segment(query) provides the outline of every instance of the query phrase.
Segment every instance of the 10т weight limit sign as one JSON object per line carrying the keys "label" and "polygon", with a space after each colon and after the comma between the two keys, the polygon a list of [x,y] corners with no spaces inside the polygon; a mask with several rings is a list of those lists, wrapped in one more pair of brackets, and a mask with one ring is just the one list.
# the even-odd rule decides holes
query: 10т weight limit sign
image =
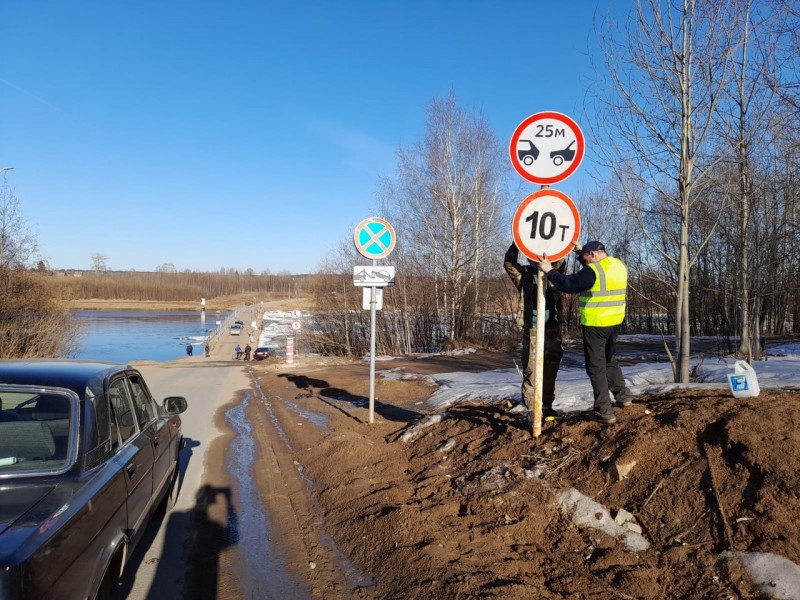
{"label": "10\u0442 weight limit sign", "polygon": [[551,189],[544,189],[527,196],[517,208],[512,223],[512,232],[514,241],[521,252],[532,260],[541,261],[544,255],[550,260],[555,261],[567,256],[580,236],[581,224],[579,214],[573,201],[564,193]]}

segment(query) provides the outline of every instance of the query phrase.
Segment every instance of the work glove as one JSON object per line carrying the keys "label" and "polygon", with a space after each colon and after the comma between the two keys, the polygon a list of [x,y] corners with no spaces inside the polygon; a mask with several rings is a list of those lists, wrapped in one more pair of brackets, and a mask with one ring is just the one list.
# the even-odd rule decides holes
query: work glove
{"label": "work glove", "polygon": [[573,251],[576,256],[576,260],[584,267],[586,266],[586,262],[583,258],[582,251],[582,246],[577,242],[573,242]]}
{"label": "work glove", "polygon": [[553,265],[547,258],[546,254],[542,254],[542,259],[539,263],[539,268],[542,272],[542,273],[546,274],[553,269]]}

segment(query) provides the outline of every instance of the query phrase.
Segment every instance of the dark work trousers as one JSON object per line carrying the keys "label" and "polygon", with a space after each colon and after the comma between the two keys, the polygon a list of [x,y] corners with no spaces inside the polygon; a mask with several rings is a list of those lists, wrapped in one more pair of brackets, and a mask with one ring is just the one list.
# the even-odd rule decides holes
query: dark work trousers
{"label": "dark work trousers", "polygon": [[583,326],[583,342],[586,371],[590,379],[594,396],[594,410],[598,413],[604,415],[613,415],[612,401],[609,391],[617,397],[624,395],[627,391],[622,373],[615,356],[615,350],[619,325],[607,327]]}
{"label": "dark work trousers", "polygon": [[[542,403],[543,409],[551,408],[553,404],[555,395],[555,387],[557,375],[563,355],[560,323],[554,325],[545,325],[544,334],[544,350],[542,392]],[[523,332],[522,355],[523,372],[522,395],[523,401],[529,410],[533,410],[535,393],[535,358],[536,328],[525,328]]]}

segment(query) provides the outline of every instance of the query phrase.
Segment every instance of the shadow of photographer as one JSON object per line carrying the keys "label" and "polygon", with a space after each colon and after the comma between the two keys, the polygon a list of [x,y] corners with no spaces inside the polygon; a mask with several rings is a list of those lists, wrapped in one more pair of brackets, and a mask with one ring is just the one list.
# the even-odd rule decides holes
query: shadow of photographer
{"label": "shadow of photographer", "polygon": [[183,593],[183,598],[200,599],[213,599],[217,597],[219,573],[219,559],[224,550],[236,544],[239,539],[239,522],[232,500],[231,487],[218,487],[206,484],[197,491],[195,506],[190,512],[187,560],[186,578]]}
{"label": "shadow of photographer", "polygon": [[[145,560],[163,526],[163,544],[154,574],[144,597],[151,600],[186,598],[197,599],[215,599],[217,595],[220,556],[224,550],[236,544],[239,538],[239,522],[232,500],[231,488],[204,485],[195,493],[195,505],[189,510],[173,510],[155,514],[135,549],[113,594],[114,599],[128,598],[134,592],[136,577],[151,559]],[[178,486],[180,495],[185,492],[182,488],[187,468],[192,455],[192,450],[201,444],[196,440],[185,438],[185,443],[180,455]]]}

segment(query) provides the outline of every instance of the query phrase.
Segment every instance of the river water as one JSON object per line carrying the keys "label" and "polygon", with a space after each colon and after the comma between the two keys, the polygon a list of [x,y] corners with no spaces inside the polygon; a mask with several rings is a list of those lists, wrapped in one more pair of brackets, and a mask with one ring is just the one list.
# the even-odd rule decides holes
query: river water
{"label": "river water", "polygon": [[124,363],[136,360],[168,361],[186,356],[187,345],[192,345],[193,352],[202,353],[205,339],[225,320],[228,313],[211,312],[207,314],[196,311],[111,311],[83,310],[73,312],[73,317],[81,324],[82,330],[78,350],[73,354],[74,358],[103,360]]}

